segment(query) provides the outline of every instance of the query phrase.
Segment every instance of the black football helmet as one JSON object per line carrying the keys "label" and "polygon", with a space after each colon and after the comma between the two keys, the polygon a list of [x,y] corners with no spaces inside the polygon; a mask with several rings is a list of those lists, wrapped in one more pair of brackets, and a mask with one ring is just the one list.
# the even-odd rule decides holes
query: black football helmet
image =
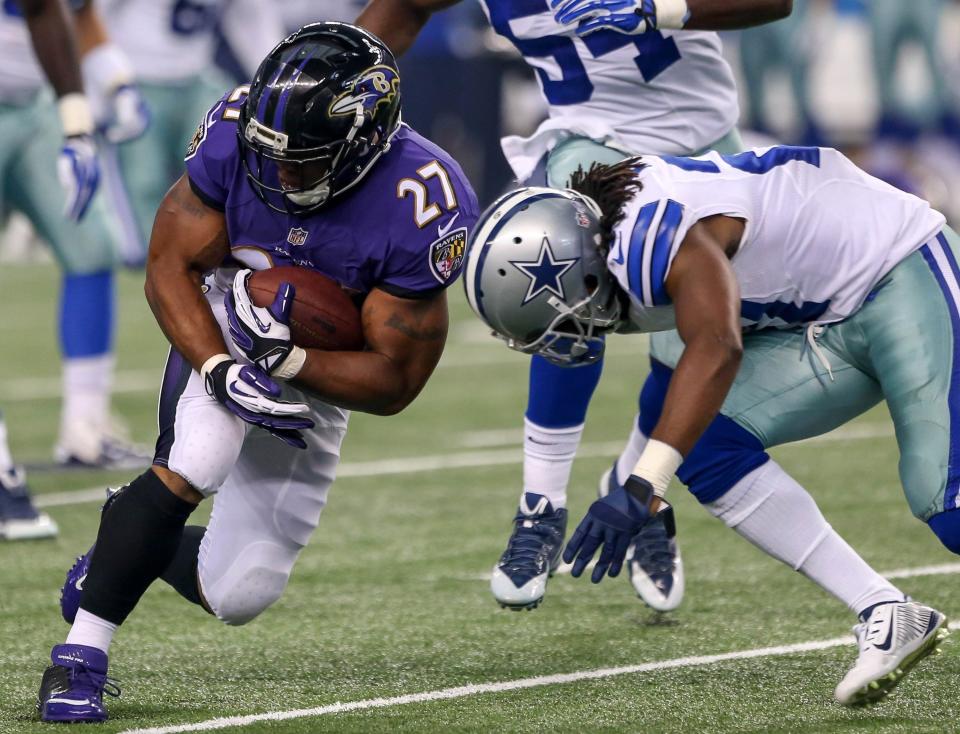
{"label": "black football helmet", "polygon": [[357,183],[386,149],[400,122],[400,77],[393,54],[377,37],[357,27],[340,22],[322,22],[304,26],[277,45],[259,66],[238,121],[238,134],[246,172],[261,199],[274,209],[295,214],[312,212]]}

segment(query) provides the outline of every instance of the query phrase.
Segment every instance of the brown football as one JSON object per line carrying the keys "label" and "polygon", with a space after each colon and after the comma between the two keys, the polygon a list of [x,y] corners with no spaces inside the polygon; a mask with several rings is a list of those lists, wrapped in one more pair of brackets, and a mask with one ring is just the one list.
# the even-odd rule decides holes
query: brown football
{"label": "brown football", "polygon": [[336,281],[318,272],[306,268],[291,266],[281,266],[254,272],[248,282],[248,290],[255,305],[265,307],[271,304],[281,283],[288,282],[295,287],[295,295],[290,317],[291,339],[297,346],[332,351],[354,351],[362,349],[365,343],[359,309]]}

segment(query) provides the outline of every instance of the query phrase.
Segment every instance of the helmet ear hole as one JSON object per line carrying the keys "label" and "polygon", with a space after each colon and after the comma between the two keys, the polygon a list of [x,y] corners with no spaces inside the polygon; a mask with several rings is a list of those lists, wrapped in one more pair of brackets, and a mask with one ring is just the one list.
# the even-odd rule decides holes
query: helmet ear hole
{"label": "helmet ear hole", "polygon": [[522,242],[522,238],[520,237],[514,237],[513,240],[514,244],[521,244]]}
{"label": "helmet ear hole", "polygon": [[505,269],[501,268],[499,268],[497,272],[501,277],[505,277],[506,276],[506,272]]}

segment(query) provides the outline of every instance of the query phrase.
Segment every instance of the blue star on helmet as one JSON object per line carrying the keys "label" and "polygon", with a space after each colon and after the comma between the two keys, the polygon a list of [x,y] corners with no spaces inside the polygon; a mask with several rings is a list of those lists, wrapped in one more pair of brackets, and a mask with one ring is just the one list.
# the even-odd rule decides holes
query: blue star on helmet
{"label": "blue star on helmet", "polygon": [[562,277],[580,258],[555,260],[548,238],[544,237],[542,241],[537,260],[532,262],[510,261],[512,265],[523,273],[530,281],[524,299],[520,305],[524,305],[545,291],[553,294],[562,300],[565,298]]}

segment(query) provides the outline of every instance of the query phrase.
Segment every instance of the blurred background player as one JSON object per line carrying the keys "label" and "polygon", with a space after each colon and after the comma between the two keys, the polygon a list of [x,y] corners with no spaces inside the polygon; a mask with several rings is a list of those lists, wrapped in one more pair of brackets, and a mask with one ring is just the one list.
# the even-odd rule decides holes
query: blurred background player
{"label": "blurred background player", "polygon": [[[236,81],[214,62],[220,37],[225,39],[243,81],[250,81],[261,59],[286,35],[277,4],[261,0],[98,0],[98,6],[116,49],[129,59],[129,75],[137,79],[150,119],[150,127],[143,136],[107,149],[103,183],[118,211],[123,212],[125,261],[132,265],[142,265],[156,210],[168,188],[182,173],[185,141],[189,141],[205,111]],[[92,73],[86,77],[92,89],[101,88],[104,74]]]}
{"label": "blurred background player", "polygon": [[[747,27],[782,18],[791,12],[790,0],[741,0],[737,3],[702,0],[617,1],[547,0],[519,3],[502,0],[486,0],[484,8],[495,31],[514,45],[537,74],[550,115],[530,137],[504,137],[503,150],[518,180],[563,187],[575,169],[595,162],[612,163],[632,153],[686,155],[710,149],[733,153],[743,148],[735,127],[739,112],[733,72],[721,54],[721,43],[716,33],[698,31]],[[602,371],[602,361],[568,372],[536,355],[531,361],[528,405],[525,417],[523,489],[508,546],[495,567],[490,587],[499,604],[516,610],[537,607],[544,596],[547,579],[557,565],[566,527],[566,492],[574,457],[582,436],[587,408]],[[668,509],[645,527],[632,552],[631,580],[640,597],[654,609],[673,610],[682,600],[684,585],[672,511]],[[448,0],[372,0],[356,21],[383,38],[396,54],[406,51],[432,12],[454,4]],[[646,442],[634,418],[630,442],[617,464],[600,479],[603,488],[627,476]],[[555,264],[540,262],[533,265],[546,278]]]}
{"label": "blurred background player", "polygon": [[[109,399],[113,373],[114,285],[113,271],[118,262],[119,232],[98,186],[99,174],[94,129],[99,115],[102,132],[111,130],[115,97],[106,95],[99,110],[93,110],[87,99],[53,76],[52,70],[69,63],[78,46],[81,53],[93,51],[104,40],[94,32],[95,13],[87,3],[75,3],[77,41],[36,44],[35,17],[50,15],[42,6],[59,7],[60,3],[6,0],[0,10],[0,167],[2,174],[2,203],[5,210],[22,212],[39,236],[49,244],[63,271],[59,316],[59,341],[63,359],[62,384],[63,405],[55,457],[61,464],[106,467],[142,464],[146,457],[110,433]],[[38,56],[60,99],[56,103],[45,87]],[[80,69],[71,67],[71,84],[80,89]],[[31,31],[37,55],[31,52]],[[72,33],[73,23],[69,16],[66,22]],[[57,185],[58,172],[64,189]]]}
{"label": "blurred background player", "polygon": [[[22,209],[38,226],[47,225],[61,248],[67,246],[68,228],[65,217],[75,222],[84,216],[96,191],[100,173],[94,140],[94,120],[87,98],[83,95],[76,40],[68,8],[61,0],[24,0],[4,3],[0,17],[0,54],[4,58],[0,74],[0,126],[4,141],[1,154],[3,202]],[[7,427],[0,412],[0,538],[11,540],[56,536],[58,526],[44,513],[39,513],[32,505],[22,469],[14,465],[7,441]],[[65,275],[64,306],[77,306],[76,289],[69,286],[82,276]],[[57,97],[55,114],[52,100],[41,98],[42,78],[37,58]],[[61,197],[51,196],[57,176],[64,190]]]}
{"label": "blurred background player", "polygon": [[791,140],[807,145],[817,145],[823,139],[811,110],[810,89],[807,78],[809,67],[807,56],[813,41],[807,31],[809,27],[808,15],[809,0],[796,1],[789,17],[776,22],[744,30],[739,35],[739,53],[745,85],[750,92],[746,96],[746,112],[743,127],[775,139],[783,139],[770,120],[770,74],[780,75],[785,81],[795,106],[795,117]]}

